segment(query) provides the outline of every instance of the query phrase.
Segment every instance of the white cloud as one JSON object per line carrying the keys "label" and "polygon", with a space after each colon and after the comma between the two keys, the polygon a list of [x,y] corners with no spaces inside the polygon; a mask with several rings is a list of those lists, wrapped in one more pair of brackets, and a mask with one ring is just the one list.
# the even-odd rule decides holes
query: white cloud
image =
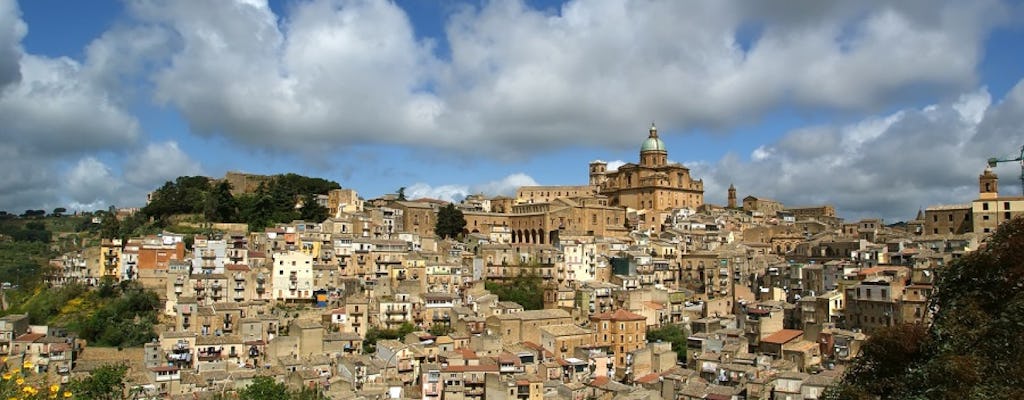
{"label": "white cloud", "polygon": [[[82,175],[86,171],[106,172],[95,158],[82,156],[102,151],[115,151],[132,146],[140,135],[138,121],[117,103],[114,96],[92,78],[88,66],[67,57],[52,58],[25,53],[19,45],[27,30],[16,3],[9,0],[0,0],[0,132],[3,136],[0,154],[6,155],[0,163],[6,172],[0,176],[0,209],[17,211],[29,208],[68,206],[67,201],[89,206],[101,196],[112,196],[113,192],[97,191],[102,186]],[[64,165],[74,165],[67,173],[61,171]]]}
{"label": "white cloud", "polygon": [[19,43],[27,31],[26,25],[21,21],[17,5],[14,0],[0,0],[0,91],[9,84],[17,82],[20,78],[20,68],[19,61],[22,51]]}
{"label": "white cloud", "polygon": [[[704,177],[706,198],[711,202],[724,203],[727,187],[733,182],[742,197],[750,194],[775,198],[790,206],[832,203],[842,214],[852,217],[881,216],[890,221],[912,219],[918,209],[934,204],[965,203],[976,198],[977,180],[987,158],[1024,144],[1024,131],[1018,129],[1024,121],[1024,80],[998,104],[992,107],[989,93],[984,89],[964,94],[956,101],[931,105],[917,109],[906,109],[848,124],[810,127],[787,133],[775,143],[760,147],[745,161],[731,153],[713,164],[690,165],[695,177]],[[1016,177],[1019,171],[1016,165],[998,170],[1004,178]],[[1004,193],[1017,194],[1021,189],[1004,183],[1001,188]]]}
{"label": "white cloud", "polygon": [[155,189],[165,182],[172,180],[180,176],[202,175],[202,169],[199,163],[184,153],[174,141],[159,143],[151,143],[137,153],[131,155],[126,159],[124,167],[124,177],[127,182],[142,188]]}
{"label": "white cloud", "polygon": [[447,184],[435,186],[420,182],[406,188],[406,196],[411,199],[422,198],[431,198],[454,202],[458,202],[471,194],[483,194],[491,197],[500,195],[509,196],[514,196],[517,189],[522,186],[535,186],[539,184],[531,177],[523,173],[513,173],[501,179],[475,184]]}
{"label": "white cloud", "polygon": [[[449,17],[445,27],[451,58],[438,58],[431,39],[418,39],[405,12],[394,3],[347,0],[318,0],[295,3],[286,17],[276,15],[264,2],[224,1],[209,3],[151,1],[129,3],[138,24],[148,29],[164,29],[173,53],[155,62],[155,98],[180,110],[198,134],[225,136],[254,147],[325,154],[330,146],[369,143],[402,144],[476,153],[483,147],[509,159],[585,140],[592,145],[635,146],[632,134],[648,119],[656,119],[675,133],[698,127],[729,127],[787,105],[844,110],[874,110],[901,100],[906,89],[924,88],[935,93],[953,93],[975,85],[984,36],[1000,21],[1003,6],[993,1],[879,4],[857,1],[811,6],[804,2],[784,2],[770,7],[743,1],[721,1],[692,4],[672,1],[570,1],[557,10],[536,10],[518,1],[488,2],[480,8],[465,5]],[[129,51],[123,62],[158,57],[152,51]],[[747,36],[750,26],[761,28]]]}
{"label": "white cloud", "polygon": [[426,183],[419,182],[405,188],[406,197],[410,199],[429,198],[442,200],[450,202],[458,202],[465,198],[470,192],[468,185],[456,184],[449,184],[437,186],[432,186]]}
{"label": "white cloud", "polygon": [[77,210],[92,210],[105,208],[111,204],[110,200],[116,198],[123,185],[121,181],[114,176],[112,171],[107,165],[92,157],[85,157],[69,170],[65,179],[66,194],[71,203],[69,208]]}
{"label": "white cloud", "polygon": [[619,167],[626,164],[626,162],[622,160],[613,160],[615,161],[610,161],[608,162],[606,167],[606,171],[610,172],[613,171],[617,171]]}

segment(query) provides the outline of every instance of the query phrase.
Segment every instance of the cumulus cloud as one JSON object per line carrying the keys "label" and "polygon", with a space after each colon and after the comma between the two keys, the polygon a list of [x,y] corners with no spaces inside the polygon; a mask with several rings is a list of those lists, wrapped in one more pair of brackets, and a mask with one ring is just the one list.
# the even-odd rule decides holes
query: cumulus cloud
{"label": "cumulus cloud", "polygon": [[26,26],[20,18],[17,5],[14,0],[0,0],[0,91],[9,84],[20,81],[20,69],[19,60],[21,56],[20,42],[26,33]]}
{"label": "cumulus cloud", "polygon": [[[751,195],[775,198],[791,206],[831,203],[843,214],[850,217],[882,216],[891,221],[912,219],[918,209],[934,204],[970,202],[977,196],[977,177],[985,166],[985,160],[1024,143],[1024,132],[1019,129],[1024,120],[1024,80],[998,104],[992,105],[991,95],[984,88],[964,94],[956,100],[915,109],[906,109],[844,125],[825,125],[799,129],[785,135],[774,143],[759,147],[748,160],[731,153],[716,162],[690,164],[695,176],[704,177],[707,200],[723,203],[730,183],[734,183],[741,197]],[[1013,179],[1020,173],[1015,166],[998,169],[1004,180],[1003,193],[1015,194],[1020,192]]]}
{"label": "cumulus cloud", "polygon": [[180,176],[187,176],[202,175],[201,165],[181,150],[175,141],[157,143],[151,143],[139,152],[129,155],[125,161],[124,170],[125,181],[141,188],[155,188],[167,181],[173,180]]}
{"label": "cumulus cloud", "polygon": [[27,30],[16,3],[8,0],[0,0],[0,131],[3,135],[0,153],[0,209],[18,212],[27,208],[88,207],[124,200],[121,177],[93,155],[99,152],[119,152],[133,147],[142,135],[139,123],[118,101],[118,96],[95,77],[102,75],[102,67],[64,57],[52,58],[24,52],[19,44]]}
{"label": "cumulus cloud", "polygon": [[107,165],[93,157],[85,157],[69,170],[66,177],[65,187],[68,198],[71,202],[70,208],[82,210],[93,210],[106,207],[121,189],[123,183],[114,176],[111,170]]}
{"label": "cumulus cloud", "polygon": [[625,161],[621,160],[615,160],[607,162],[606,169],[607,172],[616,171],[622,166],[627,163]]}
{"label": "cumulus cloud", "polygon": [[[129,3],[135,19],[148,29],[162,29],[173,52],[155,64],[155,98],[180,110],[196,133],[225,136],[258,148],[320,152],[332,146],[372,143],[423,146],[474,153],[483,147],[502,150],[493,154],[510,159],[580,141],[605,146],[631,146],[640,120],[656,119],[676,133],[697,127],[732,127],[787,105],[862,111],[891,104],[909,87],[947,94],[975,86],[984,37],[1000,21],[1003,6],[995,1],[882,3],[851,1],[811,6],[800,0],[769,6],[743,1],[722,1],[693,4],[670,1],[570,1],[557,10],[538,10],[518,1],[487,2],[479,7],[457,7],[444,26],[450,57],[439,57],[432,39],[417,38],[406,13],[394,3],[350,0],[316,0],[293,4],[287,16],[276,15],[263,1],[182,2],[152,1]],[[140,49],[137,57],[157,57]]]}
{"label": "cumulus cloud", "polygon": [[539,184],[531,177],[523,173],[513,173],[501,179],[475,184],[447,184],[435,186],[420,182],[406,188],[406,194],[409,199],[424,198],[431,198],[454,202],[458,202],[471,194],[483,194],[487,196],[514,196],[516,189],[522,186],[535,186]]}

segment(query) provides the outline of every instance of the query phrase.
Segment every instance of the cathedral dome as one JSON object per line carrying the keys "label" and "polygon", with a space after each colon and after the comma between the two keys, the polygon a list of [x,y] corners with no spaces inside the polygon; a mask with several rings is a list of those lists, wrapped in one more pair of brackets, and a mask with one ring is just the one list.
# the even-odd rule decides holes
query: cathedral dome
{"label": "cathedral dome", "polygon": [[648,137],[643,143],[641,149],[642,152],[649,151],[667,151],[663,142],[660,138],[654,137]]}
{"label": "cathedral dome", "polygon": [[668,152],[662,140],[658,137],[657,130],[656,126],[652,123],[649,133],[649,137],[644,141],[641,147],[641,152],[653,151],[657,151]]}

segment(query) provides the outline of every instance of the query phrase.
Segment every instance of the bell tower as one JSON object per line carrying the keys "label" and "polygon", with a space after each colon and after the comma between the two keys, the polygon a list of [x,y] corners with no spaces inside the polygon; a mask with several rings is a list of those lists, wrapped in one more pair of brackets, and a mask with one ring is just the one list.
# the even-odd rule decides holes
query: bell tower
{"label": "bell tower", "polygon": [[993,172],[991,167],[987,167],[979,177],[979,199],[994,199],[998,198],[998,176]]}
{"label": "bell tower", "polygon": [[731,184],[728,190],[728,208],[733,209],[735,209],[737,205],[737,200],[736,191],[735,187]]}

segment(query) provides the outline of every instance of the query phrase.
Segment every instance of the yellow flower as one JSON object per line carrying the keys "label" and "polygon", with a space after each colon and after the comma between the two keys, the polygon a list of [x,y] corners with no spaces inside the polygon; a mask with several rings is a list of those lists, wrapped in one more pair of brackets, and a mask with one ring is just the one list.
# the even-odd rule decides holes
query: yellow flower
{"label": "yellow flower", "polygon": [[16,374],[20,372],[22,370],[19,368],[15,368],[11,370],[11,374],[12,373]]}
{"label": "yellow flower", "polygon": [[9,380],[12,378],[12,374],[8,372],[9,373],[4,373],[2,376],[3,380]]}
{"label": "yellow flower", "polygon": [[56,384],[52,384],[49,388],[49,389],[51,393],[55,393],[59,391],[60,387]]}
{"label": "yellow flower", "polygon": [[6,356],[4,356],[0,362],[5,363],[8,361],[8,357]]}
{"label": "yellow flower", "polygon": [[22,368],[29,369],[33,368],[33,365],[31,361],[25,361]]}
{"label": "yellow flower", "polygon": [[23,385],[25,381],[24,379],[19,377],[19,378],[15,381],[18,386]]}
{"label": "yellow flower", "polygon": [[63,398],[68,398],[72,397],[72,393],[68,391],[63,392]]}

